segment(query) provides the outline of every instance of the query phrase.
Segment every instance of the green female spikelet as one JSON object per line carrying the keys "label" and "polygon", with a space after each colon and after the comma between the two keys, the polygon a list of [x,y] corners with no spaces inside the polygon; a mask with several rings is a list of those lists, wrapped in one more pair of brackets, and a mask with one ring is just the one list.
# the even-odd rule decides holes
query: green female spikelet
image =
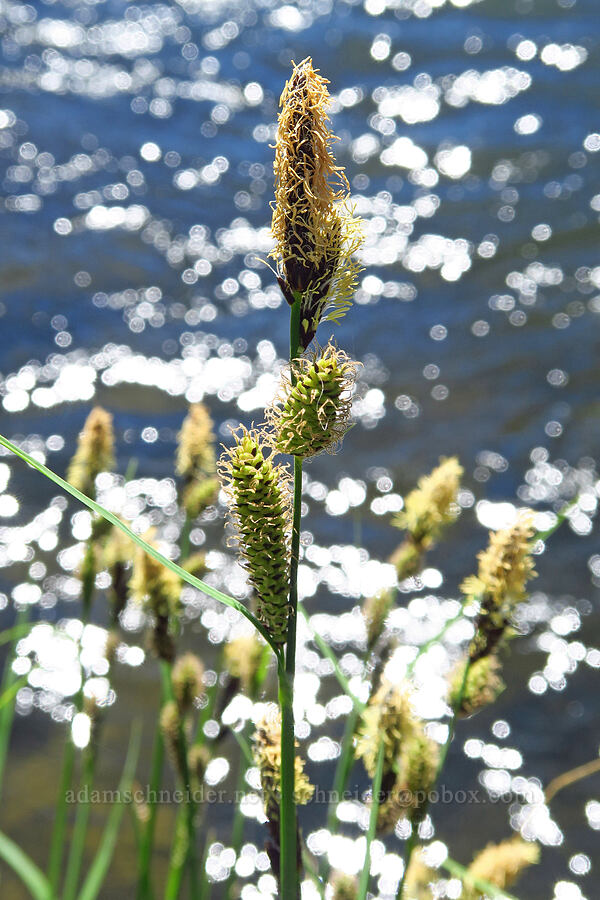
{"label": "green female spikelet", "polygon": [[101,407],[94,407],[87,418],[79,438],[77,450],[71,461],[67,475],[67,480],[80,491],[95,498],[95,481],[98,474],[110,470],[114,465],[114,435],[111,415]]}
{"label": "green female spikelet", "polygon": [[230,511],[237,530],[241,555],[251,583],[257,594],[257,612],[276,642],[285,642],[287,632],[290,553],[290,494],[287,470],[272,463],[272,452],[257,433],[241,427],[234,435],[235,445],[223,453],[218,468],[221,480],[228,497]]}
{"label": "green female spikelet", "polygon": [[273,206],[272,233],[276,244],[270,255],[276,259],[279,284],[287,301],[292,305],[296,295],[301,297],[300,319],[302,348],[306,349],[315,334],[320,321],[324,318],[337,321],[349,308],[360,268],[352,256],[363,242],[362,230],[348,205],[348,183],[341,167],[337,165],[330,148],[335,138],[329,129],[327,111],[330,101],[326,80],[314,70],[311,59],[307,58],[295,66],[281,96],[275,155],[275,202]]}
{"label": "green female spikelet", "polygon": [[277,451],[304,458],[315,456],[323,451],[334,452],[348,429],[351,404],[351,395],[358,366],[331,341],[325,349],[314,354],[310,360],[302,356],[292,362],[289,377],[284,379],[280,394],[266,411],[267,422],[273,430],[273,441]]}

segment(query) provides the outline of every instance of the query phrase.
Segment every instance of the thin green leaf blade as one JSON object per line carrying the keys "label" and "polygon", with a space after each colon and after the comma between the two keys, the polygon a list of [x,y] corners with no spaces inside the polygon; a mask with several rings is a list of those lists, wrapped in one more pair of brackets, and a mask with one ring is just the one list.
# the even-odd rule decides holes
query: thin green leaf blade
{"label": "thin green leaf blade", "polygon": [[122,775],[118,788],[120,799],[111,809],[98,850],[89,870],[88,874],[79,894],[78,900],[95,900],[99,893],[111,864],[112,859],[125,806],[124,797],[130,792],[136,769],[139,755],[141,740],[141,724],[138,720],[132,727],[126,758]]}
{"label": "thin green leaf blade", "polygon": [[0,857],[21,879],[35,900],[51,900],[52,896],[50,885],[44,874],[25,852],[5,834],[0,832]]}

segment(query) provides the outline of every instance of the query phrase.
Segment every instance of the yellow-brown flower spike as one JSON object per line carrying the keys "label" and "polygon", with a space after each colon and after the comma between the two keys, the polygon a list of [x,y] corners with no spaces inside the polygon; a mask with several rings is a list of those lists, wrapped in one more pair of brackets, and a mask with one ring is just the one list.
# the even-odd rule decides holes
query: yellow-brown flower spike
{"label": "yellow-brown flower spike", "polygon": [[272,452],[258,433],[241,428],[234,434],[235,444],[223,453],[219,462],[219,474],[228,498],[230,510],[237,531],[241,555],[251,583],[257,594],[257,612],[275,641],[286,642],[289,607],[290,526],[290,494],[287,470],[273,464],[271,458]]}
{"label": "yellow-brown flower spike", "polygon": [[273,404],[266,411],[266,421],[273,430],[273,440],[276,450],[305,459],[325,451],[333,453],[348,430],[351,404],[351,396],[358,365],[330,341],[325,349],[314,354],[311,359],[301,357],[292,362],[289,377],[285,378],[280,393]]}
{"label": "yellow-brown flower spike", "polygon": [[[281,792],[281,718],[278,710],[273,708],[268,710],[258,723],[254,737],[254,761],[259,770],[263,795],[265,814],[270,821],[279,820],[279,808]],[[304,770],[304,762],[299,755],[295,755],[295,776],[294,787],[296,804],[304,805],[309,802],[314,792],[314,788]]]}
{"label": "yellow-brown flower spike", "polygon": [[[174,647],[170,626],[172,618],[179,612],[181,585],[178,576],[165,566],[137,546],[134,557],[133,571],[129,586],[132,596],[155,618],[152,639],[153,648],[159,658],[171,662],[174,658]],[[145,536],[147,541],[152,539],[152,533]]]}
{"label": "yellow-brown flower spike", "polygon": [[432,893],[430,885],[439,878],[436,870],[427,865],[422,848],[417,847],[411,856],[409,867],[405,878],[404,889],[404,894],[407,900],[432,900]]}
{"label": "yellow-brown flower spike", "polygon": [[160,727],[165,745],[175,771],[183,778],[185,767],[185,758],[182,762],[181,752],[180,734],[182,725],[179,707],[175,701],[169,701],[162,708],[160,715]]}
{"label": "yellow-brown flower spike", "polygon": [[505,686],[500,675],[500,663],[494,653],[480,658],[470,664],[465,682],[465,669],[466,661],[459,662],[451,672],[448,680],[449,686],[448,701],[453,710],[461,717],[470,716],[494,702],[503,690]]}
{"label": "yellow-brown flower spike", "polygon": [[[491,844],[478,854],[469,867],[468,872],[472,877],[484,880],[503,890],[512,886],[524,870],[539,861],[540,852],[538,844],[525,841],[517,836],[495,845]],[[471,885],[465,879],[466,900],[480,900],[484,895],[482,891]]]}
{"label": "yellow-brown flower spike", "polygon": [[247,694],[253,695],[257,676],[263,660],[265,645],[255,632],[239,636],[227,642],[224,646],[223,650],[225,666],[232,678],[239,680],[243,689]]}
{"label": "yellow-brown flower spike", "polygon": [[428,475],[421,478],[416,488],[407,495],[404,502],[404,508],[392,519],[392,524],[399,528],[407,530],[415,542],[426,547],[436,540],[444,526],[453,521],[457,514],[457,496],[463,471],[456,457],[441,458],[439,465]]}
{"label": "yellow-brown flower spike", "polygon": [[526,598],[526,583],[536,575],[532,555],[532,540],[535,534],[533,514],[530,510],[522,510],[512,525],[491,534],[488,547],[478,555],[479,566],[477,575],[467,577],[460,588],[468,596],[480,598],[480,610],[475,624],[476,634],[471,645],[470,654],[473,662],[493,651],[505,635],[510,617],[516,606]]}
{"label": "yellow-brown flower spike", "polygon": [[437,773],[439,758],[439,745],[426,735],[422,722],[415,719],[412,726],[412,732],[403,743],[400,756],[396,762],[396,776],[391,785],[386,791],[387,795],[379,807],[377,826],[378,833],[384,834],[392,830],[400,818],[408,817],[413,824],[421,823],[427,808],[429,795],[434,785]]}
{"label": "yellow-brown flower spike", "polygon": [[358,881],[356,877],[343,872],[333,872],[331,879],[331,900],[355,900],[358,896]]}
{"label": "yellow-brown flower spike", "polygon": [[178,436],[178,442],[176,458],[176,473],[184,478],[184,485],[182,497],[183,506],[189,518],[194,519],[208,506],[215,502],[218,492],[218,479],[214,478],[216,466],[214,426],[208,410],[203,403],[191,404]]}
{"label": "yellow-brown flower spike", "polygon": [[195,654],[188,652],[176,660],[172,670],[172,681],[175,698],[182,713],[190,712],[194,703],[202,693],[203,685],[204,668],[200,660]]}
{"label": "yellow-brown flower spike", "polygon": [[367,638],[367,648],[370,653],[372,651],[384,630],[387,617],[393,605],[394,599],[394,592],[390,589],[383,589],[376,594],[366,598],[363,604],[362,611],[365,622]]}
{"label": "yellow-brown flower spike", "polygon": [[336,138],[329,129],[327,111],[330,100],[326,80],[313,67],[311,58],[307,58],[295,66],[281,96],[275,155],[275,202],[273,206],[272,231],[276,244],[270,255],[277,261],[279,285],[291,305],[296,294],[301,296],[301,346],[305,349],[313,338],[322,318],[337,321],[349,308],[360,268],[352,256],[360,247],[363,239],[360,224],[348,206],[348,183],[342,169],[337,165],[332,152],[332,143]]}
{"label": "yellow-brown flower spike", "polygon": [[370,777],[374,777],[377,764],[380,742],[384,741],[384,757],[383,770],[384,774],[394,771],[395,766],[400,757],[405,741],[414,733],[415,717],[412,709],[410,691],[407,686],[396,687],[384,682],[372,698],[362,715],[362,721],[357,740],[356,755],[362,759],[366,770]]}
{"label": "yellow-brown flower spike", "polygon": [[98,474],[110,470],[114,465],[114,435],[111,415],[101,407],[94,407],[88,416],[78,440],[78,446],[69,466],[67,474],[67,480],[80,491],[95,498],[95,481]]}
{"label": "yellow-brown flower spike", "polygon": [[201,403],[191,404],[178,436],[178,442],[176,458],[176,471],[178,475],[187,478],[197,478],[215,474],[215,439],[213,422],[206,406]]}

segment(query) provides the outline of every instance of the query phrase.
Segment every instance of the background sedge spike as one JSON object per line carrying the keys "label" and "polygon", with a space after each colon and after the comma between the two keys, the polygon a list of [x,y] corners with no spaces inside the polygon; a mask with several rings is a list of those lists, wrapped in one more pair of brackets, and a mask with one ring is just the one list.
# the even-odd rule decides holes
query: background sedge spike
{"label": "background sedge spike", "polygon": [[112,419],[112,415],[102,408],[98,406],[93,408],[87,418],[79,437],[77,449],[68,468],[67,479],[74,487],[91,497],[96,498],[95,482],[97,475],[103,472],[111,470],[114,465],[114,437]]}

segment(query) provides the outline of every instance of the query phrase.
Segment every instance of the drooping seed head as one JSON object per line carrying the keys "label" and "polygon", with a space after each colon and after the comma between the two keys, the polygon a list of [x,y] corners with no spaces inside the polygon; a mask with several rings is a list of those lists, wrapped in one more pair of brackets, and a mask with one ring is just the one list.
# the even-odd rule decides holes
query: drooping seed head
{"label": "drooping seed head", "polygon": [[324,451],[334,452],[348,429],[351,405],[351,397],[358,364],[354,362],[331,342],[324,350],[316,352],[310,359],[303,357],[294,360],[291,365],[289,376],[284,378],[280,391],[273,404],[266,411],[267,422],[273,430],[273,439],[276,449],[283,453],[305,458],[314,456]]}
{"label": "drooping seed head", "polygon": [[218,468],[220,477],[228,498],[230,512],[236,528],[241,557],[257,596],[257,611],[275,641],[284,642],[286,638],[289,606],[290,529],[291,523],[289,477],[285,468],[274,465],[271,458],[272,451],[257,432],[241,428],[234,434],[235,444],[222,454]]}
{"label": "drooping seed head", "polygon": [[311,58],[307,58],[295,66],[281,96],[275,155],[275,202],[273,206],[272,231],[276,244],[270,255],[276,259],[279,273],[278,281],[288,302],[293,303],[294,295],[301,295],[301,340],[303,349],[309,345],[322,318],[337,321],[349,308],[360,268],[352,256],[363,242],[362,230],[348,205],[348,183],[341,167],[336,164],[331,147],[335,137],[329,129],[327,112],[330,101],[326,80],[313,67]]}
{"label": "drooping seed head", "polygon": [[102,472],[109,471],[114,465],[114,435],[111,415],[101,407],[94,407],[88,416],[79,437],[77,449],[70,463],[67,475],[67,480],[80,491],[95,498],[95,479]]}
{"label": "drooping seed head", "polygon": [[399,528],[407,530],[417,543],[427,545],[436,540],[443,527],[455,519],[458,511],[457,495],[463,470],[455,456],[440,460],[440,464],[428,475],[421,478],[417,487],[406,496],[403,509],[392,519],[392,524]]}

